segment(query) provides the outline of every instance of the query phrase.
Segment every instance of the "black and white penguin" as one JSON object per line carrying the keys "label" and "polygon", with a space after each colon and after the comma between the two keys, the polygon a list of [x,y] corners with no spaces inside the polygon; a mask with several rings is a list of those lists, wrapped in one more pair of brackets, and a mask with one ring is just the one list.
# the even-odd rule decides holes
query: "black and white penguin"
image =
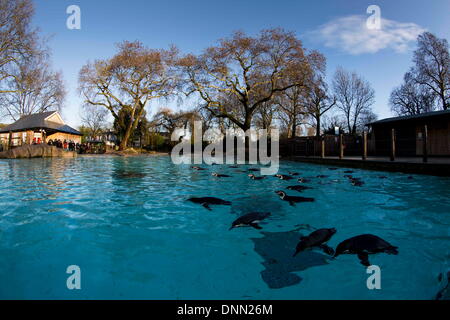
{"label": "black and white penguin", "polygon": [[260,176],[258,177],[253,174],[249,174],[247,175],[251,178],[249,179],[256,180],[262,180],[266,178],[264,176]]}
{"label": "black and white penguin", "polygon": [[248,226],[252,227],[256,229],[262,229],[259,225],[260,222],[265,219],[271,215],[269,212],[254,212],[243,215],[234,221],[233,221],[232,225],[229,230],[240,227]]}
{"label": "black and white penguin", "polygon": [[369,234],[362,235],[356,236],[342,242],[337,246],[336,251],[334,258],[342,254],[357,254],[360,261],[364,266],[370,266],[370,263],[368,257],[369,254],[385,253],[394,255],[398,255],[398,248],[392,245],[386,241],[377,236]]}
{"label": "black and white penguin", "polygon": [[350,181],[353,186],[357,186],[360,187],[364,185],[364,183],[360,178],[356,178],[352,177],[351,179],[350,177]]}
{"label": "black and white penguin", "polygon": [[287,175],[277,174],[274,176],[278,178],[281,180],[291,180],[294,178],[292,177]]}
{"label": "black and white penguin", "polygon": [[335,228],[322,228],[324,229],[319,229],[313,232],[309,235],[305,237],[301,237],[299,242],[296,248],[296,250],[293,256],[295,256],[299,253],[306,250],[312,248],[317,247],[321,249],[326,253],[330,255],[334,255],[334,250],[330,247],[326,245],[326,244],[336,232],[337,232]]}
{"label": "black and white penguin", "polygon": [[314,202],[315,200],[314,198],[310,198],[294,196],[288,196],[285,192],[281,191],[276,191],[275,193],[279,195],[281,200],[289,202],[289,203],[291,206],[295,206],[295,203],[308,202]]}
{"label": "black and white penguin", "polygon": [[195,170],[200,171],[207,170],[204,168],[202,168],[198,166],[192,166],[191,168]]}
{"label": "black and white penguin", "polygon": [[215,172],[211,174],[213,175],[212,176],[220,178],[227,178],[232,176],[224,174],[219,174]]}
{"label": "black and white penguin", "polygon": [[205,208],[211,211],[210,205],[231,205],[231,202],[219,198],[211,197],[203,197],[199,198],[189,198],[188,201],[198,204],[202,205]]}

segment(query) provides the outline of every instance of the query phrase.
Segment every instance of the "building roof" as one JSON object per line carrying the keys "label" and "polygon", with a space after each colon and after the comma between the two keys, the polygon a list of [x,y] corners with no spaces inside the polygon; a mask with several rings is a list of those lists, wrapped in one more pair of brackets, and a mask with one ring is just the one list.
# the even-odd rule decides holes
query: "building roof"
{"label": "building roof", "polygon": [[83,136],[80,132],[65,124],[49,121],[47,119],[54,115],[58,111],[49,111],[51,112],[38,113],[26,116],[23,117],[14,123],[2,129],[0,129],[0,133],[17,132],[29,130],[43,129],[46,130],[59,132],[76,135]]}
{"label": "building roof", "polygon": [[416,115],[412,115],[397,117],[388,118],[373,122],[368,124],[369,126],[374,125],[387,123],[405,121],[414,120],[418,120],[432,117],[443,116],[450,116],[450,110],[443,110],[441,111],[437,111],[424,113]]}

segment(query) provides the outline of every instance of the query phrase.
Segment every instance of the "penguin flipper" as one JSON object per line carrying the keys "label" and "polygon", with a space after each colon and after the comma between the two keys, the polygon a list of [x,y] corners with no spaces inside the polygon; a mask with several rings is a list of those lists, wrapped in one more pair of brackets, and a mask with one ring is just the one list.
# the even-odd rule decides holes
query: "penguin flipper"
{"label": "penguin flipper", "polygon": [[325,244],[322,244],[322,245],[318,247],[320,248],[324,251],[323,252],[329,255],[333,256],[335,252],[334,249]]}
{"label": "penguin flipper", "polygon": [[207,209],[207,210],[212,211],[212,210],[209,205],[208,203],[203,203],[202,206]]}
{"label": "penguin flipper", "polygon": [[251,223],[248,225],[256,229],[260,230],[263,228],[261,227],[256,223]]}
{"label": "penguin flipper", "polygon": [[367,267],[371,266],[370,265],[370,263],[368,257],[368,253],[364,252],[361,252],[357,254],[359,259],[360,259],[361,264]]}

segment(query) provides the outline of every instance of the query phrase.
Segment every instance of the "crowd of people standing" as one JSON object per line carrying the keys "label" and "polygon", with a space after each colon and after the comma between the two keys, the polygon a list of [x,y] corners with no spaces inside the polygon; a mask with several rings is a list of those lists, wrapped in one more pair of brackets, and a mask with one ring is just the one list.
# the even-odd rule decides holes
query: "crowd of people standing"
{"label": "crowd of people standing", "polygon": [[58,148],[63,149],[68,151],[72,151],[76,152],[80,154],[96,154],[105,153],[106,150],[104,144],[88,143],[75,143],[75,142],[71,140],[67,141],[67,140],[62,141],[59,139],[55,140],[50,140],[46,143],[51,146],[55,146]]}

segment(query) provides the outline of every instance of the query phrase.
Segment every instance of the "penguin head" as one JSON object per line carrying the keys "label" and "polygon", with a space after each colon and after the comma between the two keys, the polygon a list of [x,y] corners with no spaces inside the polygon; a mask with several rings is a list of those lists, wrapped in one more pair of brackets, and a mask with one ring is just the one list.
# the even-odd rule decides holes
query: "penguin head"
{"label": "penguin head", "polygon": [[214,172],[213,174],[212,172],[212,176],[216,176],[217,178],[218,174],[219,173]]}
{"label": "penguin head", "polygon": [[348,249],[348,242],[346,241],[342,242],[341,242],[337,247],[335,251],[334,258],[335,258],[340,255],[345,253]]}
{"label": "penguin head", "polygon": [[286,196],[286,193],[282,191],[275,191],[275,193],[279,195],[282,199]]}
{"label": "penguin head", "polygon": [[254,174],[248,174],[248,178],[249,177],[253,179],[255,176]]}

